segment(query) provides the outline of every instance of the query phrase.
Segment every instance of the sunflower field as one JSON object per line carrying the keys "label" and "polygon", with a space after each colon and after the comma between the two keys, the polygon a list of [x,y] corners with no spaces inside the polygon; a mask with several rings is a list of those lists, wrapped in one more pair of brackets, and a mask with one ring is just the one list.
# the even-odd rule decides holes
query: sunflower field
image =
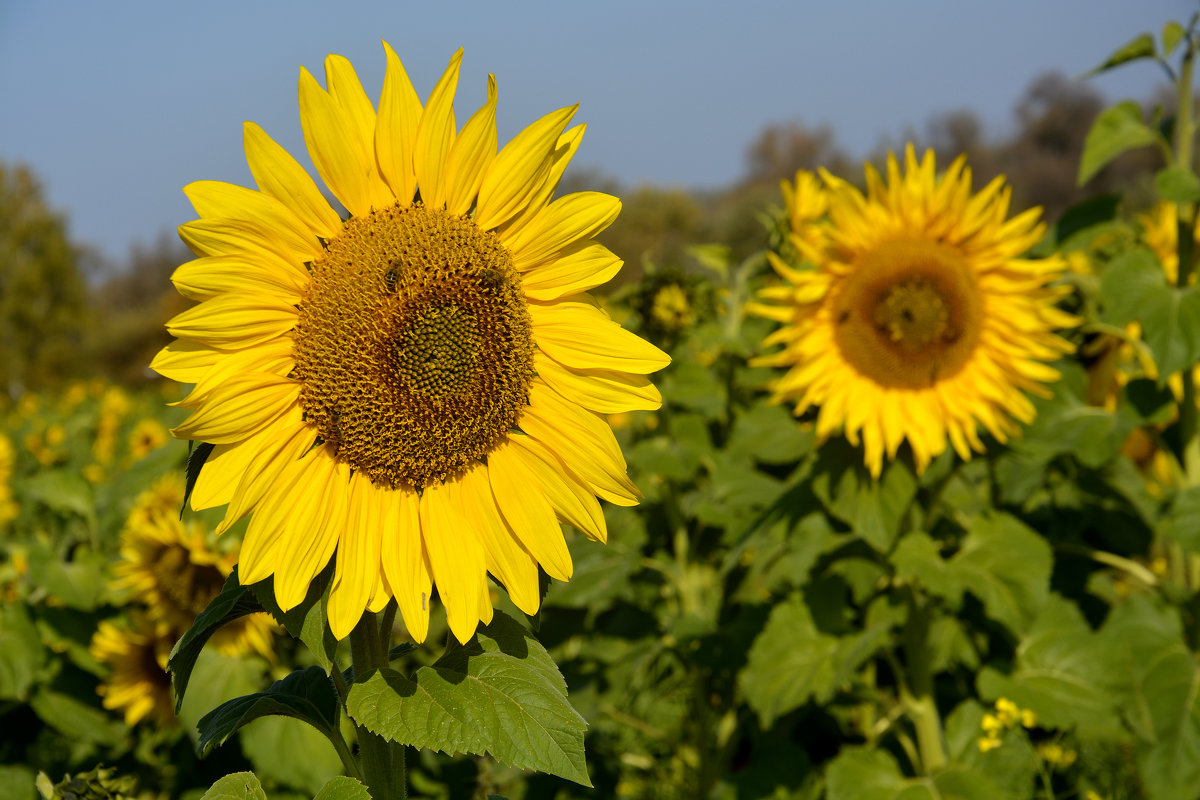
{"label": "sunflower field", "polygon": [[1092,193],[1057,215],[1015,206],[1012,182],[975,180],[971,159],[908,144],[857,170],[799,170],[754,212],[761,224],[737,242],[687,241],[671,259],[626,265],[605,242],[622,202],[605,192],[567,191],[563,176],[584,135],[569,106],[537,119],[508,143],[497,142],[495,78],[482,108],[454,116],[461,50],[434,86],[415,88],[390,46],[382,97],[368,98],[346,58],[328,57],[324,85],[302,70],[299,111],[316,178],[255,123],[244,126],[246,158],[257,189],[201,180],[184,188],[199,217],[179,230],[195,257],[173,272],[180,305],[161,321],[172,338],[147,361],[159,377],[136,385],[64,375],[36,390],[3,372],[0,445],[0,798],[62,800],[711,798],[715,800],[1195,800],[1200,794],[1200,290],[1196,285],[1200,204],[1193,72],[1200,36],[1197,18],[1130,40],[1098,70],[1155,60],[1172,76],[1176,100],[1150,112],[1131,100],[1105,107],[1090,126],[1076,170],[1082,188],[1127,153],[1146,152],[1154,164],[1138,191]]}

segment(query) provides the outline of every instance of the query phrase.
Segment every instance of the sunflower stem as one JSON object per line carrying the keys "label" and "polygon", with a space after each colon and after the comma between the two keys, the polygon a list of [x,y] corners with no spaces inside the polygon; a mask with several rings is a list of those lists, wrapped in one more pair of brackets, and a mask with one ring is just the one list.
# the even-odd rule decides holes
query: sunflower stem
{"label": "sunflower stem", "polygon": [[[390,741],[355,722],[363,779],[373,800],[407,800],[406,757],[404,745]],[[381,621],[375,613],[367,611],[351,633],[350,640],[355,682],[365,681],[368,675],[388,665],[388,648],[391,636],[390,626],[381,636]],[[384,613],[385,620],[390,616]]]}
{"label": "sunflower stem", "polygon": [[947,761],[941,721],[933,695],[933,681],[928,640],[930,623],[928,608],[915,589],[909,592],[909,614],[903,633],[908,676],[907,711],[916,732],[922,772],[926,775],[933,775],[944,768]]}

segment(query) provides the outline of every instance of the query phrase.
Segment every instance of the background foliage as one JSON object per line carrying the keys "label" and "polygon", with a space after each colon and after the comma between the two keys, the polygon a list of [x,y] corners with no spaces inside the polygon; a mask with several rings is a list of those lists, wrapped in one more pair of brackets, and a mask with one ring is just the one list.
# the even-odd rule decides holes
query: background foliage
{"label": "background foliage", "polygon": [[[772,325],[741,310],[767,278],[764,250],[780,245],[778,181],[800,168],[826,167],[853,180],[859,173],[829,131],[794,122],[768,128],[750,150],[743,182],[708,197],[650,187],[624,191],[597,175],[575,175],[575,183],[623,193],[626,208],[606,241],[628,264],[606,302],[612,315],[672,353],[674,364],[659,377],[664,409],[611,419],[645,501],[636,508],[606,507],[611,540],[605,547],[568,535],[576,570],[570,583],[549,585],[541,614],[528,621],[497,592],[497,620],[465,649],[432,629],[427,646],[393,651],[395,669],[353,686],[350,711],[425,748],[410,764],[409,783],[420,796],[767,798],[1195,798],[1200,781],[1200,460],[1192,370],[1200,357],[1200,296],[1189,277],[1199,184],[1189,150],[1181,154],[1174,101],[1106,107],[1088,88],[1048,75],[1029,88],[1012,139],[990,140],[972,113],[957,110],[904,137],[935,148],[941,164],[965,152],[979,185],[1003,172],[1014,187],[1014,210],[1041,203],[1055,224],[1038,250],[1068,257],[1078,354],[1057,365],[1063,375],[1020,440],[964,464],[947,452],[919,477],[903,455],[872,480],[859,452],[838,437],[818,445],[810,422],[766,401],[771,371],[747,365]],[[31,173],[0,167],[0,398],[7,451],[0,442],[0,704],[9,734],[0,739],[0,796],[22,799],[86,789],[104,797],[272,797],[360,798],[365,790],[340,774],[339,757],[317,729],[273,712],[337,721],[323,675],[346,665],[348,653],[329,648],[311,603],[274,636],[275,656],[199,648],[178,726],[131,725],[96,694],[113,671],[90,646],[101,621],[132,624],[137,606],[114,572],[135,499],[162,474],[184,469],[185,447],[145,432],[173,425],[179,388],[152,383],[143,365],[162,343],[161,322],[182,308],[166,277],[186,257],[168,239],[134,252],[123,271],[70,244],[64,220],[46,208]],[[397,685],[435,697],[466,680],[482,695],[542,704],[559,722],[493,744],[521,718],[523,704],[482,703],[495,718],[418,719],[389,707]],[[1135,39],[1109,62],[1169,57],[1186,33],[1168,26],[1156,37]],[[506,657],[523,659],[543,682],[516,686]],[[271,609],[268,590],[234,598]],[[242,695],[252,700],[203,717],[222,702]],[[585,734],[586,763],[571,753]]]}

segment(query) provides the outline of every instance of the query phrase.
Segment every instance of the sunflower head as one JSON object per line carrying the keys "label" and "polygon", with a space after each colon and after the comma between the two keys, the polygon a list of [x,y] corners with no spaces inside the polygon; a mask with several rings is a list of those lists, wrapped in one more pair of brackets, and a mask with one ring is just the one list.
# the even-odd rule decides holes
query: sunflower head
{"label": "sunflower head", "polygon": [[666,366],[668,356],[614,324],[586,292],[615,276],[622,262],[591,238],[614,221],[620,202],[595,191],[554,197],[560,179],[582,136],[583,126],[568,129],[575,106],[547,114],[497,151],[495,80],[489,77],[487,101],[458,128],[453,103],[462,57],[456,54],[423,106],[399,59],[386,44],[387,70],[378,104],[367,98],[350,63],[337,55],[326,59],[325,88],[302,70],[299,91],[302,128],[316,171],[350,216],[342,219],[294,159],[252,122],[245,127],[246,155],[258,190],[211,182],[196,182],[185,189],[201,218],[179,229],[198,257],[172,276],[179,291],[200,303],[167,323],[176,340],[151,365],[164,376],[196,387],[180,404],[194,412],[174,435],[215,445],[190,495],[195,509],[229,504],[221,530],[250,514],[238,575],[246,584],[274,576],[276,599],[285,610],[301,602],[313,577],[337,554],[329,605],[330,626],[339,639],[351,630],[365,609],[379,610],[394,598],[414,639],[424,639],[435,586],[454,634],[464,642],[493,613],[486,575],[495,575],[521,610],[537,610],[539,569],[566,580],[572,568],[559,523],[564,520],[597,540],[607,536],[597,498],[627,505],[639,499],[604,415],[659,407],[660,397],[645,375]]}
{"label": "sunflower head", "polygon": [[884,457],[894,458],[901,443],[908,440],[919,472],[950,443],[964,460],[983,448],[980,429],[1005,442],[1034,417],[1026,392],[1045,394],[1044,383],[1059,377],[1047,364],[1073,348],[1053,330],[1078,324],[1076,319],[1054,307],[1068,290],[1052,284],[1065,268],[1060,257],[1036,260],[1021,257],[1044,233],[1037,208],[1008,219],[1010,192],[1000,177],[973,194],[970,171],[961,157],[938,176],[932,151],[919,160],[910,144],[902,166],[893,154],[888,157],[886,177],[867,165],[865,192],[823,171],[826,217],[811,216],[821,205],[797,200],[817,193],[808,175],[801,175],[787,196],[793,245],[810,263],[809,269],[791,266],[777,253],[770,260],[781,281],[763,292],[751,309],[784,324],[766,342],[783,348],[758,362],[788,369],[775,385],[775,399],[795,403],[797,414],[818,406],[817,433],[825,437],[840,429],[853,444],[863,443],[867,467],[878,476]]}
{"label": "sunflower head", "polygon": [[97,688],[105,708],[122,712],[127,725],[133,726],[146,719],[160,727],[170,727],[176,724],[173,705],[170,675],[167,670],[167,662],[174,640],[145,615],[134,613],[131,626],[122,628],[108,621],[101,621],[89,647],[91,655],[111,669],[110,676]]}

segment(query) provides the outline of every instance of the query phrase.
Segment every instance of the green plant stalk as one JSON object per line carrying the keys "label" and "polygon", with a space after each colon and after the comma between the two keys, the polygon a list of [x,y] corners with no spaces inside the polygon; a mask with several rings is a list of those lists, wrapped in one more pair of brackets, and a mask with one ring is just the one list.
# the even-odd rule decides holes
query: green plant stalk
{"label": "green plant stalk", "polygon": [[[407,800],[406,754],[404,745],[389,741],[354,722],[359,746],[359,754],[364,782],[374,800]],[[368,674],[388,666],[388,652],[390,648],[390,624],[386,630],[380,631],[380,621],[375,613],[367,611],[351,633],[350,640],[355,682],[365,680]]]}
{"label": "green plant stalk", "polygon": [[906,700],[907,712],[916,732],[922,772],[926,775],[934,775],[946,766],[947,761],[941,721],[933,695],[933,679],[930,662],[929,633],[930,622],[927,605],[923,602],[914,588],[909,591],[909,615],[904,627],[903,636],[907,667],[908,690]]}

